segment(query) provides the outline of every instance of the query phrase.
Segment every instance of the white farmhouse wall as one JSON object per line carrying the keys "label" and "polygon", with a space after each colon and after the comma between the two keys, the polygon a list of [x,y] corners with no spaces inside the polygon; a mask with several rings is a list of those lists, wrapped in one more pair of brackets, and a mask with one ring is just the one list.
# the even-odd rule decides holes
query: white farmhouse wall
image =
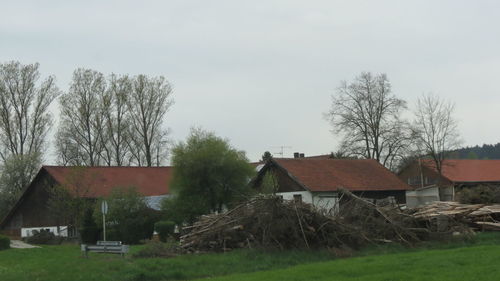
{"label": "white farmhouse wall", "polygon": [[302,200],[304,203],[313,204],[313,197],[311,192],[307,191],[297,191],[295,192],[286,192],[276,193],[276,195],[281,196],[282,196],[284,200],[294,200],[294,195],[300,195],[302,196]]}
{"label": "white farmhouse wall", "polygon": [[333,214],[338,211],[339,205],[337,192],[319,192],[317,193],[313,193],[313,205],[318,208],[330,213]]}
{"label": "white farmhouse wall", "polygon": [[297,191],[293,192],[285,192],[277,193],[275,195],[282,196],[284,200],[294,200],[294,195],[302,195],[302,201],[305,203],[311,204],[316,207],[332,213],[336,212],[338,209],[338,197],[336,192],[324,192],[312,193],[309,191]]}

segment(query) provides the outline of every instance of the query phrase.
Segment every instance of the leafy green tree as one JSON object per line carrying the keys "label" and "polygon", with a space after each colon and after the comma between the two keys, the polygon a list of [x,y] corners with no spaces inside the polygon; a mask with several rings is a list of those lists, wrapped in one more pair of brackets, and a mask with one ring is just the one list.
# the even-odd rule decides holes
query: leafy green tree
{"label": "leafy green tree", "polygon": [[265,175],[263,176],[262,181],[260,188],[260,192],[264,194],[274,194],[278,191],[279,185],[276,177],[273,171],[271,170],[272,171],[267,171]]}
{"label": "leafy green tree", "polygon": [[233,148],[226,139],[218,137],[213,133],[197,129],[193,129],[185,142],[178,143],[172,150],[173,178],[171,185],[174,196],[164,202],[163,208],[169,218],[177,222],[182,221],[192,221],[202,214],[213,212],[219,212],[236,201],[246,198],[252,191],[247,184],[256,171],[249,163],[244,152]]}

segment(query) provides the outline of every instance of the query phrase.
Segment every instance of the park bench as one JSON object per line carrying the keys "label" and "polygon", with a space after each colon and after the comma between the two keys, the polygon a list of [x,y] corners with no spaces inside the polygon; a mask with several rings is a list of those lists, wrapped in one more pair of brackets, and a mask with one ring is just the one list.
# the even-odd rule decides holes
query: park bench
{"label": "park bench", "polygon": [[122,245],[121,241],[97,241],[97,245],[90,245],[82,244],[81,247],[81,252],[82,250],[84,256],[88,258],[88,252],[109,253],[119,254],[123,257],[129,250],[129,245]]}

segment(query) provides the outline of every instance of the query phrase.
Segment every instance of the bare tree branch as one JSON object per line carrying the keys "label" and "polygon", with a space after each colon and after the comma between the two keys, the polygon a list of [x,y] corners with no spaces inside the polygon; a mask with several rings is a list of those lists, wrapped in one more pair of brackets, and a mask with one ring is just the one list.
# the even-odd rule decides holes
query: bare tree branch
{"label": "bare tree branch", "polygon": [[449,152],[459,147],[461,143],[457,122],[452,116],[454,109],[454,104],[445,101],[434,95],[428,94],[418,99],[415,115],[414,128],[417,133],[418,140],[418,144],[427,156],[431,157],[435,164],[437,171],[441,173],[444,160]]}

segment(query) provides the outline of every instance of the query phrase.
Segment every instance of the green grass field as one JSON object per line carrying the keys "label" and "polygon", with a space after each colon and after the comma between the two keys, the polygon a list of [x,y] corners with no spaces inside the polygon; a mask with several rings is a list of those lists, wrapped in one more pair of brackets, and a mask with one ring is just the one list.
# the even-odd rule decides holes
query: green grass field
{"label": "green grass field", "polygon": [[349,280],[368,281],[408,280],[443,281],[469,280],[482,281],[500,280],[500,246],[478,246],[474,247],[441,250],[430,250],[400,254],[391,254],[376,256],[370,256],[316,263],[291,267],[286,269],[265,271],[247,274],[237,274],[209,280],[239,280],[243,281],[272,280],[285,280],[289,281],[298,280],[326,280],[345,281]]}
{"label": "green grass field", "polygon": [[[161,258],[136,258],[128,257],[123,259],[116,255],[102,254],[91,254],[89,259],[82,258],[78,246],[71,245],[57,246],[45,246],[39,249],[13,249],[0,251],[0,280],[37,280],[41,281],[76,280],[187,280],[209,277],[214,280],[395,280],[500,280],[500,233],[485,233],[470,241],[457,241],[449,243],[427,243],[418,248],[409,249],[398,246],[373,247],[357,253],[357,257],[341,259],[336,259],[326,251],[303,251],[265,252],[253,250],[241,250],[223,254],[187,255],[169,259]],[[138,251],[142,246],[135,246],[131,251]]]}
{"label": "green grass field", "polygon": [[[287,267],[305,262],[316,262],[334,259],[333,255],[326,251],[316,252],[298,251],[276,252],[267,253],[254,250],[242,250],[221,254],[186,255],[173,258],[134,258],[130,255],[123,259],[119,255],[90,253],[88,260],[81,257],[79,246],[71,245],[45,246],[35,249],[13,249],[0,251],[0,281],[14,280],[19,281],[27,280],[50,281],[87,280],[131,280],[186,280],[204,277],[210,277],[230,274],[260,271]],[[143,246],[132,246],[132,253],[138,250]]]}

